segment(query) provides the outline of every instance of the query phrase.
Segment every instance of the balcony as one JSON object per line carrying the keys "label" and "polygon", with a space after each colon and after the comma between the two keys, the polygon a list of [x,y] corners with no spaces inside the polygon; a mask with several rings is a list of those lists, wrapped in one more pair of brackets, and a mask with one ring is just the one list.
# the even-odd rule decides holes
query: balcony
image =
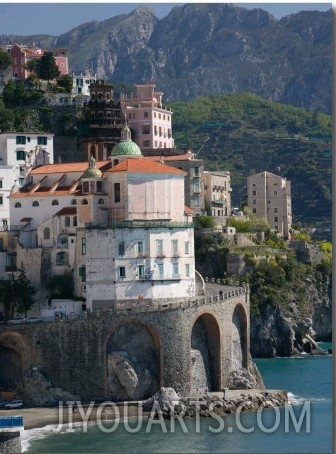
{"label": "balcony", "polygon": [[164,220],[116,220],[109,223],[107,227],[103,227],[99,225],[91,223],[92,224],[86,224],[86,228],[91,229],[119,228],[170,228],[168,229],[177,228],[194,228],[194,224],[191,222],[175,222]]}

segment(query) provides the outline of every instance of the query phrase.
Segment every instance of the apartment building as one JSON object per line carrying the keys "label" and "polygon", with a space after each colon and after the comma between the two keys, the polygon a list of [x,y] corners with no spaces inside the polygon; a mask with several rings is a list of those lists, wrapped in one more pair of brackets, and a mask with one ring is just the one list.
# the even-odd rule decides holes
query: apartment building
{"label": "apartment building", "polygon": [[247,177],[247,188],[248,206],[254,216],[267,220],[271,228],[275,230],[281,236],[285,238],[289,237],[292,221],[291,182],[280,176],[266,171]]}
{"label": "apartment building", "polygon": [[212,217],[226,217],[230,215],[231,211],[231,176],[229,171],[204,171],[203,175],[204,181],[203,188],[204,186],[204,201],[206,206],[210,211]]}
{"label": "apartment building", "polygon": [[162,102],[163,93],[155,91],[155,84],[145,84],[143,85],[135,85],[135,92],[128,95],[122,93],[120,99],[120,103],[122,111],[127,122],[133,133],[133,139],[143,151],[154,149],[170,149],[174,148],[174,140],[172,136],[172,111],[164,108]]}

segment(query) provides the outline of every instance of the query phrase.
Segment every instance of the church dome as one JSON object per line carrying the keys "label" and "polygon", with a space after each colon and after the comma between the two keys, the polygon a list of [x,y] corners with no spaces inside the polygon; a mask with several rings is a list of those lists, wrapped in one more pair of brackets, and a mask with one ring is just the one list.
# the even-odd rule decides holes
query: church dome
{"label": "church dome", "polygon": [[126,125],[125,125],[122,130],[121,135],[121,141],[113,147],[111,154],[111,156],[137,156],[142,155],[141,151],[138,145],[131,140],[131,132],[128,126]]}
{"label": "church dome", "polygon": [[102,178],[102,173],[99,169],[95,167],[96,163],[96,162],[93,156],[92,156],[89,163],[88,167],[85,171],[82,177],[83,178]]}

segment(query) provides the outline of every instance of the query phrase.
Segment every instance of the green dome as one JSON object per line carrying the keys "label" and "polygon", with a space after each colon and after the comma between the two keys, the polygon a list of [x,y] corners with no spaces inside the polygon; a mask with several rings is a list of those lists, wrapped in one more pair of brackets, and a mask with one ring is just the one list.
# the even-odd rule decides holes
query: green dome
{"label": "green dome", "polygon": [[121,141],[113,147],[111,154],[111,156],[130,155],[142,155],[141,151],[137,144],[132,141],[132,140],[127,139]]}
{"label": "green dome", "polygon": [[91,167],[87,168],[82,177],[83,178],[102,178],[102,172],[98,169],[94,167]]}

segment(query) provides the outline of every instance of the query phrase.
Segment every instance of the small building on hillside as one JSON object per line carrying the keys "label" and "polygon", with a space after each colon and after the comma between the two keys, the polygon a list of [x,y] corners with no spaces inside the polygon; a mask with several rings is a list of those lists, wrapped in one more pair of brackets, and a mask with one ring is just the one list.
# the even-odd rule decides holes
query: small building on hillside
{"label": "small building on hillside", "polygon": [[278,175],[267,172],[262,172],[257,174],[247,177],[247,188],[248,206],[254,216],[264,219],[269,223],[270,227],[276,231],[281,236],[285,238],[289,238],[289,234],[292,226],[292,215],[291,186],[290,181]]}
{"label": "small building on hillside", "polygon": [[227,218],[231,212],[231,176],[229,171],[204,171],[203,177],[204,179],[204,196],[205,206],[207,206],[210,211],[211,216],[218,218]]}

